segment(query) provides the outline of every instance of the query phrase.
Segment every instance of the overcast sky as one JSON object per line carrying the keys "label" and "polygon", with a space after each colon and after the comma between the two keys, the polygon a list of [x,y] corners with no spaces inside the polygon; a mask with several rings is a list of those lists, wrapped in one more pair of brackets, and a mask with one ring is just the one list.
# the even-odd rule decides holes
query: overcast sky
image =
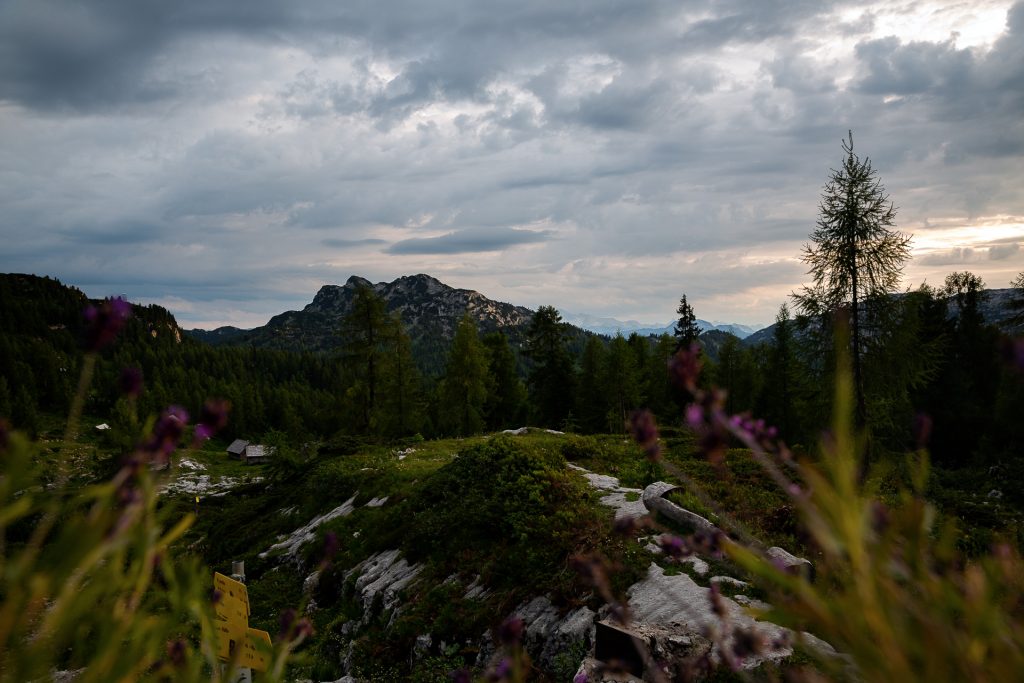
{"label": "overcast sky", "polygon": [[898,210],[897,227],[914,235],[914,260],[906,267],[906,285],[939,284],[946,273],[970,268],[992,287],[1006,287],[1024,261],[1024,2],[829,2],[825,0],[645,0],[385,1],[159,0],[0,0],[0,271],[53,275],[95,297],[114,294],[167,306],[185,326],[260,325],[272,315],[308,304],[319,287],[357,274],[377,282],[419,272],[512,303],[665,323],[685,292],[701,318],[746,323],[769,322],[785,297],[807,279],[798,254],[813,227],[822,184],[842,159],[840,139],[853,128],[856,151],[871,158]]}

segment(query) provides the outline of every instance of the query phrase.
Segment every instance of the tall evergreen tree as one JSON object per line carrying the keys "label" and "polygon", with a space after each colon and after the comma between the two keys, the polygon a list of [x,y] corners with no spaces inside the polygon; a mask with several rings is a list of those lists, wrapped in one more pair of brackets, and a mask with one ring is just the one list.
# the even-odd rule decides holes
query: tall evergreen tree
{"label": "tall evergreen tree", "polygon": [[524,353],[533,362],[529,375],[529,387],[532,406],[539,424],[553,428],[562,427],[574,404],[575,384],[574,365],[567,348],[567,330],[558,311],[552,306],[541,306],[533,317],[528,329]]}
{"label": "tall evergreen tree", "polygon": [[717,384],[727,390],[726,407],[727,412],[734,413],[752,409],[754,389],[754,379],[755,371],[751,357],[748,351],[742,347],[740,339],[734,335],[728,333],[718,353],[718,361],[715,369]]}
{"label": "tall evergreen tree", "polygon": [[633,355],[633,362],[636,375],[635,379],[638,389],[638,400],[637,407],[649,407],[648,403],[647,384],[646,378],[651,359],[652,341],[650,337],[641,335],[636,332],[631,332],[626,340]]}
{"label": "tall evergreen tree", "polygon": [[390,330],[391,335],[390,352],[385,359],[382,367],[381,386],[383,395],[382,406],[382,424],[384,433],[393,436],[405,436],[419,432],[422,420],[422,397],[421,378],[413,357],[411,341],[397,312],[392,315]]}
{"label": "tall evergreen tree", "polygon": [[801,313],[822,321],[842,307],[849,306],[849,312],[856,418],[858,425],[864,426],[867,417],[862,366],[865,346],[862,331],[865,303],[885,304],[901,279],[903,263],[910,257],[910,237],[894,230],[895,210],[868,158],[861,159],[854,151],[851,131],[842,144],[846,156],[839,170],[832,170],[821,197],[817,226],[804,250],[802,259],[809,267],[814,284],[795,296]]}
{"label": "tall evergreen tree", "polygon": [[513,427],[522,423],[526,397],[526,391],[517,371],[516,358],[505,332],[498,331],[484,335],[482,342],[487,352],[488,370],[488,394],[484,409],[487,428],[491,431]]}
{"label": "tall evergreen tree", "polygon": [[758,404],[758,413],[778,429],[783,438],[791,442],[803,438],[800,419],[804,413],[804,372],[800,361],[794,336],[794,325],[787,304],[782,304],[776,317],[772,340],[767,356],[767,365]]}
{"label": "tall evergreen tree", "polygon": [[597,433],[605,430],[608,400],[602,383],[605,375],[606,352],[605,344],[596,334],[588,337],[581,359],[581,364],[576,401],[575,413],[578,419],[580,430],[585,433]]}
{"label": "tall evergreen tree", "polygon": [[666,333],[660,336],[651,354],[651,359],[646,369],[645,392],[648,408],[655,413],[661,422],[667,423],[678,418],[678,410],[673,397],[674,389],[671,382],[667,367],[670,359],[675,350],[675,343],[674,338]]}
{"label": "tall evergreen tree", "polygon": [[484,409],[487,396],[487,362],[484,348],[479,338],[475,322],[467,313],[460,321],[453,341],[441,387],[442,411],[440,415],[442,426],[448,433],[463,436],[479,433],[484,428]]}
{"label": "tall evergreen tree", "polygon": [[359,286],[353,301],[352,308],[342,321],[341,330],[342,338],[341,355],[347,377],[348,388],[346,395],[352,406],[361,431],[371,432],[376,430],[381,366],[394,336],[390,329],[391,320],[387,314],[385,302],[369,286]]}
{"label": "tall evergreen tree", "polygon": [[608,409],[605,422],[610,433],[625,431],[627,417],[632,410],[638,407],[640,402],[638,376],[633,353],[628,342],[618,333],[612,340],[608,349],[603,380],[604,392],[608,402]]}
{"label": "tall evergreen tree", "polygon": [[698,340],[701,330],[697,324],[694,310],[690,304],[688,304],[685,293],[681,298],[677,310],[678,318],[674,330],[674,335],[676,342],[676,349],[689,348],[692,344]]}
{"label": "tall evergreen tree", "polygon": [[956,272],[946,277],[942,293],[956,308],[956,315],[948,320],[949,343],[944,350],[946,362],[935,381],[942,388],[934,397],[930,409],[937,425],[935,436],[943,442],[935,442],[936,458],[962,460],[976,453],[981,438],[992,426],[1000,372],[998,360],[993,351],[997,346],[999,334],[995,328],[986,324],[981,313],[981,305],[985,297],[984,282],[977,276],[968,272]]}

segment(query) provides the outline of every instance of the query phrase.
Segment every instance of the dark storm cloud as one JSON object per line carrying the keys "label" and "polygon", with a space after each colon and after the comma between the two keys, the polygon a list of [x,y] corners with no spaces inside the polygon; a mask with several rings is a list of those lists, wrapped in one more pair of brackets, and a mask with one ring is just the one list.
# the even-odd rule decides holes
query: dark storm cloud
{"label": "dark storm cloud", "polygon": [[975,66],[975,60],[970,50],[958,50],[953,43],[914,42],[906,44],[894,36],[862,43],[857,48],[857,56],[862,61],[867,72],[858,85],[863,92],[871,94],[889,94],[912,95],[929,92],[944,93],[963,88],[970,83]]}
{"label": "dark storm cloud", "polygon": [[156,76],[150,70],[170,43],[181,37],[211,31],[254,32],[266,34],[275,27],[286,28],[294,22],[285,5],[260,1],[248,2],[241,13],[235,3],[213,0],[185,0],[181,2],[163,2],[151,0],[118,0],[99,2],[52,0],[9,0],[0,7],[0,98],[42,109],[106,109],[127,104],[144,104],[175,97],[185,83]]}
{"label": "dark storm cloud", "polygon": [[511,246],[543,242],[552,238],[552,233],[548,231],[525,230],[512,228],[500,230],[463,230],[432,238],[413,238],[397,242],[388,248],[387,252],[393,254],[459,254],[502,250]]}
{"label": "dark storm cloud", "polygon": [[1019,2],[1008,12],[1006,31],[989,52],[979,53],[970,49],[959,49],[952,41],[936,42],[917,41],[905,43],[894,37],[862,42],[857,47],[856,54],[861,63],[862,73],[856,84],[857,89],[865,94],[907,96],[930,100],[938,107],[934,113],[961,120],[986,115],[1013,116],[1019,124],[1024,107],[1024,2]]}
{"label": "dark storm cloud", "polygon": [[[608,0],[578,4],[531,0],[515,3],[512,10],[501,15],[492,6],[474,2],[421,3],[414,0],[388,3],[283,2],[252,0],[243,10],[229,0],[180,0],[176,2],[113,0],[102,3],[66,0],[10,0],[0,10],[0,97],[36,108],[103,109],[128,104],[143,104],[173,98],[191,85],[184,72],[159,73],[163,57],[173,44],[202,39],[216,42],[226,36],[243,36],[270,45],[298,45],[327,53],[341,42],[354,41],[397,59],[408,58],[402,71],[370,106],[372,114],[387,119],[407,113],[426,101],[478,96],[482,86],[512,63],[535,65],[595,48],[626,61],[647,60],[651,54],[684,46],[686,50],[708,50],[736,41],[757,42],[794,33],[798,19],[828,10],[828,3],[780,2],[673,3],[666,0],[629,4]],[[689,24],[685,17],[705,13],[710,7],[726,15]]]}
{"label": "dark storm cloud", "polygon": [[[666,296],[670,309],[682,284],[707,297],[739,298],[750,288],[799,278],[803,271],[776,254],[763,262],[730,263],[737,254],[796,251],[812,229],[822,182],[841,157],[840,138],[853,128],[859,149],[870,155],[898,206],[900,223],[926,227],[929,218],[1024,215],[1019,180],[1024,152],[1024,1],[1011,9],[1005,34],[989,48],[877,32],[891,14],[914,10],[910,3],[702,0],[478,3],[468,0],[365,2],[251,0],[243,9],[228,0],[149,1],[10,0],[0,4],[0,232],[0,270],[34,269],[81,282],[101,279],[158,299],[162,286],[194,301],[246,301],[248,291],[275,303],[355,272],[378,279],[419,271],[478,272],[484,293],[504,250],[527,244],[501,264],[504,276],[586,304],[598,280],[618,279],[641,296]],[[1015,241],[971,252],[972,264],[1020,260]],[[619,263],[650,258],[664,269],[626,278]],[[662,280],[664,291],[641,287],[644,278]],[[671,254],[690,259],[678,269],[667,264]],[[933,257],[964,259],[963,251]]]}

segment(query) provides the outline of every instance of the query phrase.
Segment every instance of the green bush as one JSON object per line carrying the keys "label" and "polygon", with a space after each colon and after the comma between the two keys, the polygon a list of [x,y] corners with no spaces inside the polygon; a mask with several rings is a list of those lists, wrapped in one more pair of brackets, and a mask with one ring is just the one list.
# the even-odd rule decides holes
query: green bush
{"label": "green bush", "polygon": [[467,551],[482,557],[491,556],[502,561],[486,563],[493,576],[525,590],[546,585],[552,569],[562,564],[580,542],[579,530],[597,523],[588,488],[570,474],[561,456],[546,449],[530,446],[506,436],[498,436],[486,443],[463,451],[451,462],[434,472],[404,504],[397,506],[392,514],[404,519],[407,530],[404,547],[415,558],[429,557],[434,563],[458,568],[458,557]]}

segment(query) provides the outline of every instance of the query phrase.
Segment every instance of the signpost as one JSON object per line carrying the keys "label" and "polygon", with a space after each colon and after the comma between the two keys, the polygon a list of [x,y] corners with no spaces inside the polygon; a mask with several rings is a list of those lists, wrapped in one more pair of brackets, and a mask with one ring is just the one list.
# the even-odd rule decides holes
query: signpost
{"label": "signpost", "polygon": [[241,668],[239,681],[251,681],[251,676],[248,670],[265,671],[270,667],[269,653],[272,647],[269,633],[248,627],[250,612],[247,590],[244,582],[244,575],[240,572],[234,575],[241,580],[218,573],[214,573],[214,588],[220,595],[214,606],[217,619],[216,625],[218,650],[217,655],[220,660],[236,663]]}

